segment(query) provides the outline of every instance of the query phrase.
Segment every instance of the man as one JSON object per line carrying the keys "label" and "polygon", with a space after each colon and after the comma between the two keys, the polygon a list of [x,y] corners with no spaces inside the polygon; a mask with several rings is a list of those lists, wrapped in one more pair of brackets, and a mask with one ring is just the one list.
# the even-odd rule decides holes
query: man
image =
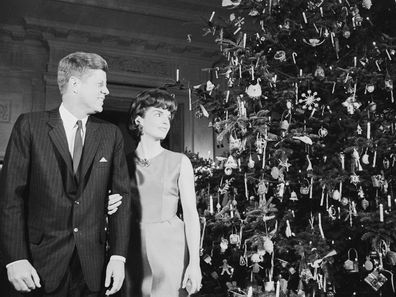
{"label": "man", "polygon": [[[63,102],[59,108],[50,111],[22,114],[16,122],[10,138],[5,157],[0,183],[0,247],[7,269],[8,278],[17,292],[32,292],[27,296],[75,297],[98,296],[104,282],[107,288],[106,295],[110,295],[120,290],[124,277],[124,263],[127,252],[130,233],[130,201],[129,178],[122,135],[116,126],[90,116],[103,110],[103,101],[109,93],[106,83],[107,62],[97,54],[77,52],[64,57],[60,62],[58,69],[58,83]],[[104,277],[106,230],[106,215],[107,195],[109,191],[121,194],[124,200],[117,212],[108,218],[110,257]]]}

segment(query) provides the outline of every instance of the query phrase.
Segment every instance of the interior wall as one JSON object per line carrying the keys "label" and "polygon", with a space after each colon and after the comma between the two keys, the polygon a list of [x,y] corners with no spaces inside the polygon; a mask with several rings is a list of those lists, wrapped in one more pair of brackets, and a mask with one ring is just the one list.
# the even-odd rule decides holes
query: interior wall
{"label": "interior wall", "polygon": [[103,56],[109,63],[108,83],[110,94],[105,102],[105,110],[123,112],[127,111],[133,97],[142,89],[175,84],[177,68],[179,72],[180,84],[173,89],[182,108],[184,123],[182,129],[185,149],[206,155],[208,151],[213,151],[213,138],[212,131],[208,126],[209,119],[196,119],[189,108],[187,87],[204,82],[208,79],[207,73],[200,70],[211,66],[217,58],[217,50],[210,38],[202,38],[202,29],[206,17],[210,17],[216,3],[204,3],[192,0],[115,0],[111,1],[93,0],[8,0],[0,2],[0,100],[0,160],[4,157],[6,145],[13,125],[20,114],[24,112],[53,109],[61,103],[56,80],[56,73],[58,61],[70,52],[79,51],[95,52]]}

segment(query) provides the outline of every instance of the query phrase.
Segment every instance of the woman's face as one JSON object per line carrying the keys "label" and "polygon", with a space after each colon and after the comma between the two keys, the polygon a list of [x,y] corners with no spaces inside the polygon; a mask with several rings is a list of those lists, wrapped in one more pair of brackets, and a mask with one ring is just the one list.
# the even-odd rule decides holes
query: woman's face
{"label": "woman's face", "polygon": [[138,117],[137,119],[143,127],[142,131],[144,136],[149,136],[155,139],[161,140],[165,139],[170,128],[171,113],[167,110],[160,108],[152,107],[147,108],[143,117]]}

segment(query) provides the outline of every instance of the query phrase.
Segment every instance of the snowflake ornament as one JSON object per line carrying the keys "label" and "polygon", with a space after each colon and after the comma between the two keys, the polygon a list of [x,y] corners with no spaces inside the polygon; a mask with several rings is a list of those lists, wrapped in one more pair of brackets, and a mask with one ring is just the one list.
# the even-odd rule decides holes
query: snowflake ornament
{"label": "snowflake ornament", "polygon": [[302,93],[302,99],[299,99],[299,103],[301,103],[303,104],[302,108],[305,109],[311,110],[315,109],[319,106],[318,102],[322,99],[319,97],[317,97],[317,92],[312,92],[312,90],[308,90],[307,93]]}

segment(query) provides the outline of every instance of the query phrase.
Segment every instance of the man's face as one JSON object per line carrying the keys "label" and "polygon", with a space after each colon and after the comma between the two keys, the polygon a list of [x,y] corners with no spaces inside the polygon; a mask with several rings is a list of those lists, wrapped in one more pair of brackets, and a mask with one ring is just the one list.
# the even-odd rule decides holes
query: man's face
{"label": "man's face", "polygon": [[79,86],[78,90],[79,98],[79,104],[82,111],[88,115],[90,114],[99,113],[103,111],[103,105],[105,96],[109,94],[109,90],[107,88],[107,81],[106,72],[99,69],[89,70],[79,79]]}
{"label": "man's face", "polygon": [[163,140],[166,136],[169,131],[170,127],[171,113],[167,110],[160,108],[152,107],[148,107],[144,115],[141,119],[141,123],[143,127],[143,131],[142,131],[144,135],[149,136],[155,139]]}

